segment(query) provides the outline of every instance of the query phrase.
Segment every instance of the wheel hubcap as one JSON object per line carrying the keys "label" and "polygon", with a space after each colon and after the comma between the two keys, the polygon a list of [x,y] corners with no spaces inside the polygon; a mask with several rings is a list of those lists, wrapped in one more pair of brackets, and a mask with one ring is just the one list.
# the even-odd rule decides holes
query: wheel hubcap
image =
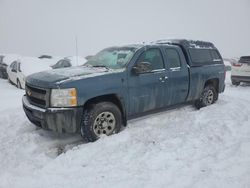
{"label": "wheel hubcap", "polygon": [[113,114],[114,113],[108,112],[101,112],[96,118],[94,122],[94,128],[93,126],[94,132],[98,137],[103,134],[110,135],[114,131],[116,122],[115,118]]}
{"label": "wheel hubcap", "polygon": [[204,98],[205,100],[204,101],[206,105],[209,105],[213,103],[214,95],[214,94],[212,90],[208,90],[206,94],[205,92],[205,97]]}

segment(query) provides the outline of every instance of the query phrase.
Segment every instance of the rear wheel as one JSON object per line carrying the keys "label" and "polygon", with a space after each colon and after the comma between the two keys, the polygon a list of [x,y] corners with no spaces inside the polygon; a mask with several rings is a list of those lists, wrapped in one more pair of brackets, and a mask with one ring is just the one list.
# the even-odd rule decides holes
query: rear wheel
{"label": "rear wheel", "polygon": [[122,117],[120,109],[114,104],[110,102],[101,102],[99,103],[90,105],[84,112],[83,117],[83,119],[81,125],[81,134],[84,139],[89,142],[91,142],[95,141],[100,138],[101,135],[106,135],[108,136],[117,133],[121,130],[122,124]]}
{"label": "rear wheel", "polygon": [[201,95],[200,99],[198,99],[195,103],[196,108],[199,109],[203,107],[208,106],[214,103],[218,98],[218,93],[213,85],[207,85],[203,90],[202,94]]}

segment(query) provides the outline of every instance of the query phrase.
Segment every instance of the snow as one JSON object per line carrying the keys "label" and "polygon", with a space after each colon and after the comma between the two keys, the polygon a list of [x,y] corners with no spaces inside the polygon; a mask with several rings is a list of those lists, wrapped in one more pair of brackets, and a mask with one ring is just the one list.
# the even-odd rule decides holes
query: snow
{"label": "snow", "polygon": [[[213,49],[213,47],[211,46],[206,46],[197,44],[197,41],[198,43],[203,42],[205,41],[199,41],[188,40],[190,47],[190,48],[203,49]],[[174,43],[174,40],[170,39],[161,39],[163,40],[159,40],[152,42],[150,43],[152,44],[168,44],[170,45]]]}
{"label": "snow", "polygon": [[230,82],[230,73],[227,73],[227,88],[219,98],[218,102],[199,111],[189,105],[184,107],[144,117],[130,121],[127,126],[121,133],[108,137],[103,137],[95,143],[83,143],[79,135],[60,134],[38,129],[28,121],[22,109],[21,98],[24,92],[7,83],[7,81],[0,79],[0,143],[0,188],[41,188],[48,187],[53,188],[70,187],[74,188],[91,187],[128,187],[132,188],[145,187],[162,187],[219,188],[223,187],[232,188],[250,188],[250,105],[250,86],[245,84],[238,87],[232,86]]}
{"label": "snow", "polygon": [[18,59],[21,64],[21,70],[24,75],[27,76],[31,74],[47,70],[51,70],[51,67],[49,66],[45,63],[44,64],[44,60],[38,58],[32,57],[22,57]]}
{"label": "snow", "polygon": [[[100,76],[122,72],[126,69],[123,68],[119,69],[108,69],[104,67],[100,67],[96,68],[94,67],[82,66],[83,67],[77,66],[79,67],[71,68],[67,68],[70,70],[66,72],[59,71],[58,73],[61,72],[63,74],[58,74],[58,75],[58,76],[62,76],[64,75],[69,78],[56,82],[58,83],[55,84],[61,85],[59,84],[65,83],[71,81],[81,80],[87,78],[95,77]],[[71,70],[76,70],[75,72]],[[57,74],[55,71],[54,74]],[[77,72],[80,71],[82,72]]]}
{"label": "snow", "polygon": [[5,57],[3,59],[3,63],[6,63],[4,64],[9,65],[13,62],[19,59],[21,56],[16,54],[4,54]]}
{"label": "snow", "polygon": [[223,60],[224,64],[227,66],[231,66],[231,62],[228,60]]}

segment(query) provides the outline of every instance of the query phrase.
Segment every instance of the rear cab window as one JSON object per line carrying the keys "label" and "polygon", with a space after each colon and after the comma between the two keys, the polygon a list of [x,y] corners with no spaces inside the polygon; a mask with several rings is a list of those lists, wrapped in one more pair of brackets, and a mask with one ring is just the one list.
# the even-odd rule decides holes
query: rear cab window
{"label": "rear cab window", "polygon": [[188,51],[190,55],[192,61],[194,65],[214,64],[222,64],[222,60],[219,54],[216,49],[212,49],[200,48],[202,49],[196,48],[190,48]]}
{"label": "rear cab window", "polygon": [[214,50],[210,50],[210,53],[214,62],[218,61],[218,62],[222,61],[222,60],[218,52],[219,51],[212,49]]}

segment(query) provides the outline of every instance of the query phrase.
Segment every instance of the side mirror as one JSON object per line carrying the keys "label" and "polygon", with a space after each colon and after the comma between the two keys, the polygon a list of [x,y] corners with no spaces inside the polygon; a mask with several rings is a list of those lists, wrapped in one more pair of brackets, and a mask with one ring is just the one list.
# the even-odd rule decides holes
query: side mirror
{"label": "side mirror", "polygon": [[152,71],[152,67],[151,63],[147,62],[139,62],[137,65],[132,68],[132,70],[135,74],[139,75],[138,74],[148,73]]}

